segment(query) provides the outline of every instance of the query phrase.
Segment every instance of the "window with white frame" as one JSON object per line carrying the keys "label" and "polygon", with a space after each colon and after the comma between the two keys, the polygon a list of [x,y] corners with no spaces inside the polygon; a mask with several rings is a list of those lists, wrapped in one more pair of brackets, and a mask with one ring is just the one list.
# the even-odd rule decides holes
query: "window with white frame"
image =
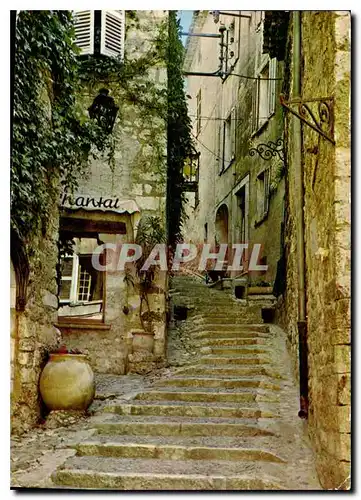
{"label": "window with white frame", "polygon": [[71,304],[88,303],[94,301],[101,301],[103,297],[103,273],[98,271],[92,267],[92,255],[79,255],[75,253],[63,258],[61,262],[61,279],[59,293],[59,300],[60,304]]}
{"label": "window with white frame", "polygon": [[270,118],[275,111],[276,101],[276,87],[277,67],[277,59],[273,58],[268,60],[258,72],[256,81],[254,79],[252,102],[252,132],[256,132]]}
{"label": "window with white frame", "polygon": [[257,221],[261,221],[268,214],[269,204],[269,196],[270,174],[270,170],[269,168],[261,172],[257,177]]}
{"label": "window with white frame", "polygon": [[221,149],[222,153],[221,158],[221,165],[220,174],[224,171],[230,166],[233,161],[235,157],[236,122],[236,117],[235,108],[233,108],[229,114],[227,118],[223,123],[223,127],[221,130]]}
{"label": "window with white frame", "polygon": [[121,10],[75,10],[74,15],[75,43],[80,49],[80,55],[102,54],[113,57],[119,57],[123,60],[124,54],[125,20],[125,11]]}

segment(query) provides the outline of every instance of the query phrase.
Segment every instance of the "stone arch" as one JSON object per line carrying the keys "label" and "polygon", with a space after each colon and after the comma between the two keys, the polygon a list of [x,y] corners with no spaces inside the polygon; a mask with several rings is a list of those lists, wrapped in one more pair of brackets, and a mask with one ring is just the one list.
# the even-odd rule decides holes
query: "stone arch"
{"label": "stone arch", "polygon": [[216,244],[228,244],[229,226],[229,215],[228,208],[226,204],[222,204],[218,209],[216,213],[215,227],[216,231],[215,230],[216,236]]}

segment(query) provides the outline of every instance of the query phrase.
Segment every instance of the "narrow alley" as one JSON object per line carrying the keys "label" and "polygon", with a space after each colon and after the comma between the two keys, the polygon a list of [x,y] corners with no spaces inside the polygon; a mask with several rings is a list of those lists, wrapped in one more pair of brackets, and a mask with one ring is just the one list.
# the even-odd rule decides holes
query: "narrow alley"
{"label": "narrow alley", "polygon": [[10,304],[10,489],[161,491],[352,490],[351,473],[351,14],[350,10],[102,10],[12,10],[10,14],[11,67]]}
{"label": "narrow alley", "polygon": [[[179,307],[190,308],[187,319],[175,322],[182,328],[185,345],[179,348],[174,343],[170,332],[169,357],[172,361],[166,375],[153,379],[145,390],[137,390],[133,383],[133,391],[108,402],[91,417],[86,438],[67,445],[76,450],[76,455],[69,458],[55,470],[49,478],[33,475],[45,487],[140,490],[245,490],[320,489],[315,470],[314,458],[304,427],[304,422],[297,417],[298,405],[298,392],[292,371],[291,359],[287,350],[285,334],[279,327],[263,323],[261,313],[264,302],[251,305],[233,298],[229,293],[207,287],[200,278],[180,276],[172,280],[173,303]],[[188,356],[188,361],[182,361],[187,351],[195,353]]]}

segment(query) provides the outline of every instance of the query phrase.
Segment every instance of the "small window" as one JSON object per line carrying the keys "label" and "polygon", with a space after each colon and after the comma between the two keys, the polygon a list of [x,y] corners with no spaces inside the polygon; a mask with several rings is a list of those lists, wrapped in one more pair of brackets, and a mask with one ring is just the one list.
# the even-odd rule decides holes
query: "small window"
{"label": "small window", "polygon": [[269,187],[270,173],[270,169],[266,169],[266,170],[259,174],[257,178],[257,220],[258,222],[262,220],[267,216],[269,207]]}
{"label": "small window", "polygon": [[197,105],[196,114],[196,132],[198,136],[201,130],[201,89],[199,89],[199,90],[196,97],[196,107]]}
{"label": "small window", "polygon": [[222,135],[223,141],[222,164],[221,169],[221,173],[227,169],[232,163],[235,157],[235,142],[236,126],[236,113],[234,107],[231,112],[223,124],[223,131]]}
{"label": "small window", "polygon": [[254,82],[252,101],[252,132],[255,132],[263,126],[269,119],[275,111],[276,99],[276,77],[277,61],[275,57],[274,59],[269,60],[258,73],[258,78]]}
{"label": "small window", "polygon": [[[77,319],[102,320],[103,316],[103,296],[104,288],[103,277],[104,273],[95,269],[92,264],[92,254],[83,254],[74,252],[74,254],[63,257],[60,262],[61,276],[59,291],[59,306],[58,315],[60,319],[68,318]],[[93,245],[92,241],[86,238],[80,240],[75,238],[76,245]],[[94,240],[95,245],[97,240]]]}
{"label": "small window", "polygon": [[87,10],[81,11],[74,11],[75,44],[81,49],[80,55],[102,54],[107,56],[124,58],[125,17],[125,11],[119,10],[103,10],[99,11]]}

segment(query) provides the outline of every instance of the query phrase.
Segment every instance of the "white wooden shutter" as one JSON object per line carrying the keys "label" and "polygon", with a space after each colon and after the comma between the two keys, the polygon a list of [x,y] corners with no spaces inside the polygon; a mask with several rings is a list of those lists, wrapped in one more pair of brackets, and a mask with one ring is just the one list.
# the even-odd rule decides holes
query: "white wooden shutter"
{"label": "white wooden shutter", "polygon": [[268,101],[269,99],[269,115],[273,114],[275,112],[276,98],[276,80],[273,79],[277,77],[277,58],[274,58],[270,60],[269,67],[269,78],[274,80],[269,80],[268,90],[269,92]]}
{"label": "white wooden shutter", "polygon": [[254,80],[252,92],[252,132],[254,132],[258,130],[259,122],[259,89],[260,81],[258,77],[257,80]]}
{"label": "white wooden shutter", "polygon": [[101,10],[101,53],[110,56],[124,58],[124,47],[125,25],[125,11],[119,10]]}
{"label": "white wooden shutter", "polygon": [[82,11],[78,10],[74,12],[75,39],[76,44],[81,50],[81,54],[94,54],[94,10],[88,10]]}

